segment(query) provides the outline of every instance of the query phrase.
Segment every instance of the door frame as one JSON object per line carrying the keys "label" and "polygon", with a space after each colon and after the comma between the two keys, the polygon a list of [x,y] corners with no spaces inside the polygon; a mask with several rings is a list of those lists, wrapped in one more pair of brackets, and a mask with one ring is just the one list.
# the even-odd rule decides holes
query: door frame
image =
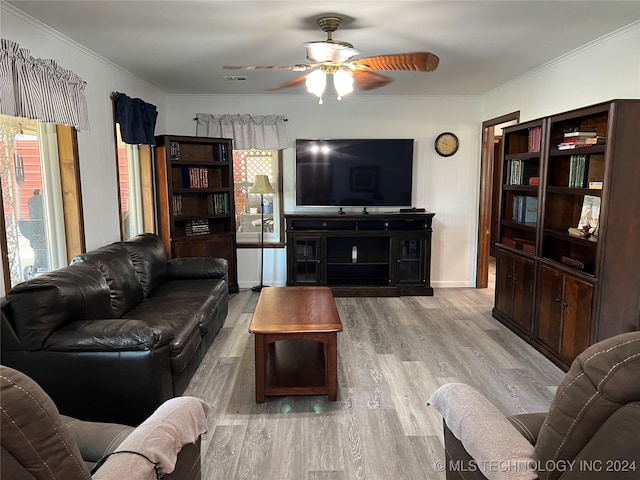
{"label": "door frame", "polygon": [[495,126],[512,121],[519,122],[520,116],[519,110],[482,122],[482,131],[481,166],[480,179],[479,202],[478,235],[477,264],[476,273],[476,288],[487,288],[488,286],[491,227],[492,196],[493,188],[493,178],[495,167],[494,148]]}

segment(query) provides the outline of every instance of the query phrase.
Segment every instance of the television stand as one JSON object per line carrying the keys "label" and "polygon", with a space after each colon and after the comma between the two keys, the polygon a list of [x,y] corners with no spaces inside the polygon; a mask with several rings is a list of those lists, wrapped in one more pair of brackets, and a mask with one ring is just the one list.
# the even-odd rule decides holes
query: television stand
{"label": "television stand", "polygon": [[365,214],[366,215],[370,213],[368,212],[366,207],[363,207],[362,215],[363,214]]}
{"label": "television stand", "polygon": [[344,211],[342,207],[341,208],[340,206],[339,211],[338,213],[342,215],[344,215],[347,213],[345,212]]}
{"label": "television stand", "polygon": [[335,296],[377,296],[434,295],[430,282],[430,273],[432,222],[435,213],[375,213],[364,212],[346,215],[339,213],[315,214],[285,214],[287,242],[287,286],[312,286],[325,285],[330,286]]}

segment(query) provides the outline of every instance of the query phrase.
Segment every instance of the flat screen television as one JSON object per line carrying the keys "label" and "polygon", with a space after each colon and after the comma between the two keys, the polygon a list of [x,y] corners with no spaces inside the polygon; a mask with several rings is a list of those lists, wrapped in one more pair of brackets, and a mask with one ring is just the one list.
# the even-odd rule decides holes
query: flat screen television
{"label": "flat screen television", "polygon": [[335,139],[321,140],[299,139],[296,142],[296,205],[301,206],[378,207],[409,207],[412,203],[413,139]]}

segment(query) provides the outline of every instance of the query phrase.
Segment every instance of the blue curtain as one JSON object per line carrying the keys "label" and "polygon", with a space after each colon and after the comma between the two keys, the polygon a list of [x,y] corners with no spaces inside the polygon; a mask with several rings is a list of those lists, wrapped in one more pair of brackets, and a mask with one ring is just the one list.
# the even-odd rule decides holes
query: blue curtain
{"label": "blue curtain", "polygon": [[155,146],[155,127],[158,113],[156,106],[145,102],[137,97],[133,99],[124,94],[116,92],[111,95],[115,106],[115,120],[120,126],[120,130],[122,139],[125,143],[137,145],[142,144],[146,144],[151,146]]}

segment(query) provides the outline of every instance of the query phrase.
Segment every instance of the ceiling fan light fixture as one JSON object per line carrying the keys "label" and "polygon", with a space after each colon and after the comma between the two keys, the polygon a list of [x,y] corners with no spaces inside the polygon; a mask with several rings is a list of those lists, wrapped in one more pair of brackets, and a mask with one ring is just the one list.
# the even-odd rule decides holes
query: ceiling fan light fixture
{"label": "ceiling fan light fixture", "polygon": [[322,104],[322,96],[326,87],[326,74],[322,70],[318,69],[307,75],[305,83],[307,88],[307,91],[319,97],[319,103]]}
{"label": "ceiling fan light fixture", "polygon": [[334,87],[338,96],[337,97],[338,100],[341,100],[343,96],[353,92],[353,85],[354,81],[352,73],[344,69],[338,69],[333,75]]}
{"label": "ceiling fan light fixture", "polygon": [[357,49],[353,48],[351,44],[334,40],[324,41],[310,42],[306,44],[307,57],[310,61],[320,63],[344,63],[360,53]]}

